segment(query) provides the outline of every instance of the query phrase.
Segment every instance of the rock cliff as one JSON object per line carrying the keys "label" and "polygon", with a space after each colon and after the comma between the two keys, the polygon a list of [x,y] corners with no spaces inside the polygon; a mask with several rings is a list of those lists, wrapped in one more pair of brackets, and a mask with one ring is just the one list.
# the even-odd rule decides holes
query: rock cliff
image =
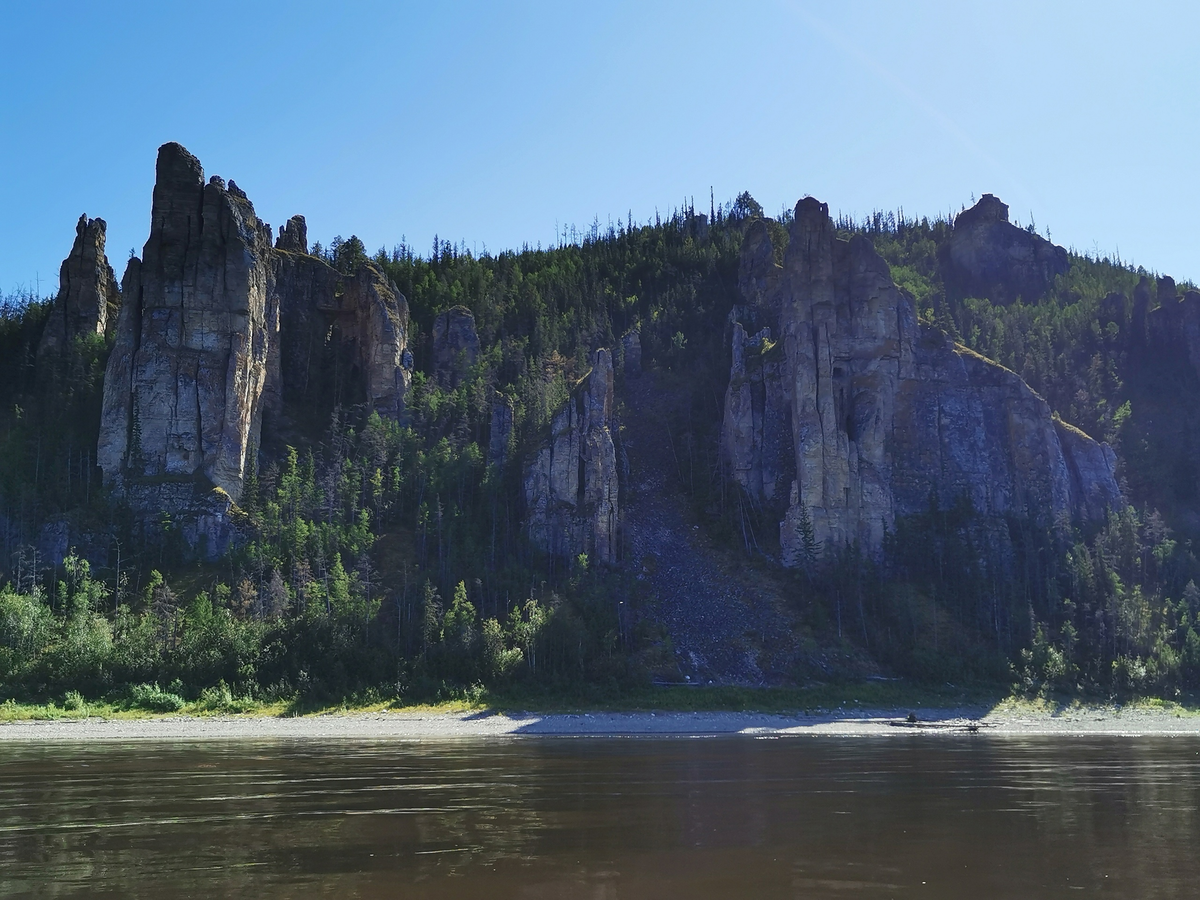
{"label": "rock cliff", "polygon": [[729,476],[753,497],[768,501],[783,500],[788,492],[794,467],[790,406],[785,391],[785,358],[782,344],[772,340],[769,326],[748,337],[741,322],[734,321],[733,326],[730,380],[725,396],[725,413],[722,432],[722,448]]}
{"label": "rock cliff", "polygon": [[[1158,306],[1144,314],[1148,340],[1154,352],[1167,358],[1184,359],[1200,380],[1200,291],[1186,290],[1181,298],[1173,278],[1165,276],[1156,280]],[[1143,278],[1135,293],[1143,306],[1148,305],[1149,289],[1148,279]]]}
{"label": "rock cliff", "polygon": [[276,241],[276,249],[304,255],[308,254],[306,219],[302,215],[291,216],[285,226],[280,226],[279,235]]}
{"label": "rock cliff", "polygon": [[244,192],[214,176],[206,185],[200,162],[177,143],[160,148],[153,197],[151,231],[139,266],[131,262],[130,293],[123,306],[117,340],[106,374],[98,462],[107,477],[203,477],[236,498],[240,493],[248,457],[260,424],[259,403],[266,378],[268,284],[271,246],[269,230],[257,217]]}
{"label": "rock cliff", "polygon": [[108,481],[118,484],[141,506],[186,507],[188,485],[218,487],[234,500],[240,495],[253,453],[260,445],[263,414],[279,414],[287,401],[305,402],[315,361],[333,345],[349,362],[343,380],[358,386],[361,399],[388,416],[402,416],[410,375],[406,362],[408,314],[406,299],[373,264],[365,264],[351,276],[343,276],[323,260],[308,256],[304,218],[292,217],[272,247],[270,227],[258,219],[244,191],[214,175],[206,184],[199,160],[173,142],[160,147],[149,237],[141,259],[131,259],[123,281],[123,304],[105,377],[104,404],[97,460]]}
{"label": "rock cliff", "polygon": [[[726,399],[721,447],[731,475],[753,497],[786,506],[780,537],[785,565],[799,564],[804,520],[811,524],[816,541],[828,549],[852,542],[876,552],[896,517],[926,510],[933,495],[948,503],[965,494],[979,514],[994,519],[1029,516],[1047,523],[1067,518],[1094,520],[1119,499],[1112,450],[1055,419],[1046,403],[1013,373],[948,340],[940,331],[918,325],[909,299],[892,282],[889,268],[865,237],[839,240],[825,205],[809,197],[798,204],[782,266],[776,265],[765,228],[748,232],[739,284],[747,307],[734,311],[765,326],[750,338],[739,321],[733,327],[731,379]],[[789,423],[791,442],[780,431]]]}
{"label": "rock cliff", "polygon": [[434,321],[432,336],[433,371],[436,382],[445,389],[453,390],[476,362],[480,353],[480,342],[476,329],[474,317],[470,310],[462,306],[456,306],[439,314]]}
{"label": "rock cliff", "polygon": [[610,351],[603,349],[596,351],[593,368],[563,409],[553,418],[549,443],[538,452],[525,474],[524,489],[530,540],[548,553],[568,558],[586,552],[592,560],[608,564],[617,562],[619,513],[618,467],[614,441],[613,400],[613,367]]}
{"label": "rock cliff", "polygon": [[120,302],[115,276],[105,254],[106,223],[102,218],[90,219],[83,214],[76,225],[76,235],[71,251],[61,264],[59,288],[38,347],[38,358],[68,349],[77,337],[104,333]]}
{"label": "rock cliff", "polygon": [[1009,223],[1009,207],[991,194],[984,194],[976,205],[958,215],[943,255],[947,287],[962,295],[986,296],[996,302],[1011,302],[1019,296],[1031,301],[1040,297],[1052,286],[1054,278],[1069,269],[1067,250],[1037,235]]}
{"label": "rock cliff", "polygon": [[497,393],[491,402],[488,453],[487,460],[489,464],[504,466],[508,460],[512,447],[515,412],[512,399],[505,395]]}

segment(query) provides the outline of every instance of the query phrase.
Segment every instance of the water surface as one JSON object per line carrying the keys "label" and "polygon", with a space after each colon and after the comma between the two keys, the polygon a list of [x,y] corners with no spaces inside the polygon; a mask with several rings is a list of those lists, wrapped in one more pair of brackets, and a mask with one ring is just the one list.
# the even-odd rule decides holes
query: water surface
{"label": "water surface", "polygon": [[0,745],[0,893],[8,895],[486,898],[889,898],[1192,897],[1200,895],[1200,738],[1003,738],[981,735],[872,738],[540,738],[434,743],[241,742],[181,744]]}

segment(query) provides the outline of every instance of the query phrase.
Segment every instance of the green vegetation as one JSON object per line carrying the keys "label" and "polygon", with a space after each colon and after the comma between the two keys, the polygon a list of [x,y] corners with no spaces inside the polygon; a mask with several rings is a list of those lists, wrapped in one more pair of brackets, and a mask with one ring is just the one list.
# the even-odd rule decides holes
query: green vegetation
{"label": "green vegetation", "polygon": [[[702,222],[690,208],[644,226],[629,222],[565,233],[557,247],[478,255],[440,240],[426,258],[404,245],[371,256],[409,298],[416,368],[405,425],[368,414],[344,395],[309,398],[292,420],[310,424],[276,452],[263,453],[237,509],[243,541],[217,562],[198,561],[169,517],[144,529],[101,486],[94,459],[106,343],[99,338],[76,346],[53,367],[33,365],[47,304],[32,297],[9,298],[0,310],[0,694],[58,714],[313,709],[351,697],[370,703],[464,702],[518,705],[703,708],[808,708],[843,688],[770,693],[649,688],[650,678],[674,665],[669,639],[646,614],[644,589],[631,571],[546,558],[527,543],[521,527],[521,469],[587,368],[589,351],[637,328],[645,362],[685,397],[669,422],[679,491],[714,541],[755,561],[777,552],[778,511],[753,507],[720,477],[716,441],[728,369],[726,321],[736,297],[738,254],[746,220],[762,210],[746,194]],[[970,684],[992,697],[1008,691],[1173,696],[1200,686],[1200,569],[1192,547],[1198,486],[1193,459],[1200,428],[1187,398],[1200,387],[1189,365],[1136,353],[1130,298],[1142,273],[1118,262],[1078,256],[1048,296],[1005,305],[947,294],[938,266],[949,223],[880,215],[839,227],[871,237],[925,321],[1024,377],[1064,419],[1118,448],[1130,505],[1097,531],[1062,538],[1018,520],[1008,523],[1012,558],[994,558],[996,542],[967,505],[934,496],[927,513],[897,522],[882,560],[867,560],[853,548],[810,561],[791,581],[791,604],[817,645],[867,654],[912,685]],[[484,353],[453,391],[425,376],[433,318],[458,303],[473,310]],[[515,419],[508,465],[487,463],[491,401],[497,391],[512,399]],[[315,250],[344,272],[368,257],[354,237]],[[38,554],[39,539],[61,523],[75,547],[57,567]],[[779,253],[786,242],[785,217],[769,223]],[[766,342],[761,355],[781,353],[779,342]]]}

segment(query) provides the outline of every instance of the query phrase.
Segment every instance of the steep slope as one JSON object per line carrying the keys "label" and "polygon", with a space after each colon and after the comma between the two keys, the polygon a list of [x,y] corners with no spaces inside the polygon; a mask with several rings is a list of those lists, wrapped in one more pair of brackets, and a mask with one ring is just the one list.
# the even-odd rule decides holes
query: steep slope
{"label": "steep slope", "polygon": [[818,669],[827,664],[824,660],[808,660],[800,648],[794,601],[785,600],[789,591],[770,574],[718,545],[692,515],[676,487],[675,457],[668,429],[673,410],[685,400],[679,391],[671,391],[655,373],[650,371],[625,379],[623,396],[622,445],[627,455],[629,477],[624,489],[623,521],[627,566],[632,567],[652,598],[646,612],[663,625],[671,639],[679,671],[694,681],[753,685],[786,682],[795,677],[797,666],[806,661]]}

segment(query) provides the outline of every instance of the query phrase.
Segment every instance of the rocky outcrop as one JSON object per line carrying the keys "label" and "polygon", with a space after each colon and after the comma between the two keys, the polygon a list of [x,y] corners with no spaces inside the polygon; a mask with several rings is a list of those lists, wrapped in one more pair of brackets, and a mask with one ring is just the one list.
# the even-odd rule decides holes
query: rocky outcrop
{"label": "rocky outcrop", "polygon": [[290,218],[285,226],[280,226],[279,233],[275,246],[279,250],[304,255],[308,255],[307,230],[305,218],[299,214]]}
{"label": "rocky outcrop", "polygon": [[790,406],[785,391],[785,358],[783,345],[771,339],[771,327],[765,327],[752,336],[747,336],[742,323],[734,321],[733,328],[730,380],[726,393],[721,437],[723,456],[730,477],[754,498],[771,502],[785,499],[794,467]]}
{"label": "rocky outcrop", "polygon": [[943,258],[946,286],[958,294],[986,297],[997,303],[1007,303],[1021,297],[1031,301],[1041,297],[1052,285],[1055,278],[1069,269],[1067,250],[1037,235],[1009,223],[1009,207],[991,194],[984,194],[975,206],[960,213],[955,219],[952,233],[944,249]]}
{"label": "rocky outcrop", "polygon": [[365,264],[352,276],[344,276],[323,261],[307,255],[304,218],[292,217],[273,248],[270,228],[258,219],[244,191],[214,175],[206,185],[200,162],[178,144],[166,144],[159,150],[150,235],[141,260],[131,259],[123,281],[125,297],[105,378],[104,405],[97,460],[106,477],[141,506],[177,510],[189,506],[192,488],[202,497],[213,486],[236,501],[260,441],[264,413],[278,414],[290,397],[302,403],[309,397],[309,377],[331,346],[348,361],[338,379],[360,387],[360,399],[389,416],[400,417],[411,375],[406,363],[408,310],[402,294],[373,264]]}
{"label": "rocky outcrop", "polygon": [[769,310],[781,268],[776,261],[776,251],[765,219],[757,218],[748,225],[742,244],[738,276],[738,288],[741,299],[749,308]]}
{"label": "rocky outcrop", "polygon": [[613,402],[613,366],[609,350],[596,351],[593,368],[566,405],[552,420],[550,440],[526,470],[524,482],[528,532],[532,543],[549,553],[568,559],[585,552],[591,560],[612,565],[618,558],[618,468],[614,441]]}
{"label": "rocky outcrop", "polygon": [[341,274],[322,259],[291,251],[277,252],[272,255],[270,296],[272,302],[268,312],[268,329],[272,337],[267,356],[268,376],[264,389],[263,404],[274,431],[283,413],[286,392],[289,402],[312,408],[321,405],[326,380],[322,367],[338,308],[337,298],[343,291]]}
{"label": "rocky outcrop", "polygon": [[621,339],[621,365],[623,374],[630,376],[638,376],[642,370],[642,353],[639,330],[633,329],[624,334]]}
{"label": "rocky outcrop", "polygon": [[205,184],[200,162],[177,143],[160,148],[153,199],[151,232],[138,270],[136,292],[123,306],[119,331],[128,344],[115,350],[107,370],[98,460],[107,477],[203,477],[236,498],[240,493],[250,451],[257,438],[259,403],[266,378],[268,281],[271,249],[269,229],[255,216],[251,203],[232,181],[227,188],[215,177]]}
{"label": "rocky outcrop", "polygon": [[[1181,299],[1174,279],[1163,275],[1156,282],[1157,307],[1144,313],[1149,340],[1155,353],[1161,354],[1165,358],[1184,358],[1200,380],[1200,292],[1188,289]],[[1135,292],[1143,306],[1149,306],[1150,282],[1143,276]]]}
{"label": "rocky outcrop", "polygon": [[[283,413],[285,402],[294,407],[328,406],[329,402],[351,404],[362,401],[382,414],[397,419],[404,418],[404,400],[411,383],[412,360],[408,348],[409,315],[407,301],[395,285],[371,262],[363,263],[353,275],[343,275],[321,258],[290,251],[273,254],[270,294],[274,338],[268,352],[268,379],[264,391],[264,407],[272,418]],[[295,216],[288,223],[302,223],[302,217]],[[342,388],[330,394],[331,384]]]}
{"label": "rocky outcrop", "polygon": [[61,264],[58,291],[38,347],[38,357],[61,352],[70,347],[76,338],[87,335],[103,335],[120,302],[115,276],[105,254],[106,223],[102,218],[90,219],[83,214],[76,225],[76,235],[71,251]]}
{"label": "rocky outcrop", "polygon": [[338,332],[341,339],[346,342],[358,364],[370,407],[391,418],[400,418],[404,410],[404,399],[411,382],[411,360],[405,358],[409,322],[407,302],[396,286],[373,264],[367,263],[359,267],[355,276],[346,280],[342,296],[337,298]]}
{"label": "rocky outcrop", "polygon": [[[776,323],[749,338],[737,324],[733,330],[733,362],[722,437],[723,453],[731,474],[753,497],[787,505],[780,528],[784,563],[796,566],[805,555],[801,534],[809,525],[817,543],[831,549],[854,543],[877,552],[896,517],[926,510],[932,496],[947,504],[965,495],[984,518],[1029,517],[1048,523],[1065,519],[1095,520],[1120,497],[1113,473],[1113,451],[1054,419],[1047,404],[1013,373],[948,340],[940,331],[918,325],[910,300],[893,284],[888,266],[865,237],[837,239],[826,206],[808,197],[797,205],[783,266],[775,265],[759,238],[747,247],[741,284],[755,302],[743,315]],[[770,423],[791,420],[791,456],[778,452],[787,443],[769,431]],[[771,334],[778,334],[783,353],[772,364]]]}
{"label": "rocky outcrop", "polygon": [[438,385],[447,390],[454,390],[477,360],[480,353],[480,344],[473,315],[470,310],[462,306],[456,306],[439,314],[435,319],[432,336],[432,349],[434,378]]}
{"label": "rocky outcrop", "polygon": [[487,458],[489,465],[494,464],[502,467],[508,460],[512,446],[515,412],[512,400],[507,396],[497,392],[492,401],[490,415],[489,444]]}

